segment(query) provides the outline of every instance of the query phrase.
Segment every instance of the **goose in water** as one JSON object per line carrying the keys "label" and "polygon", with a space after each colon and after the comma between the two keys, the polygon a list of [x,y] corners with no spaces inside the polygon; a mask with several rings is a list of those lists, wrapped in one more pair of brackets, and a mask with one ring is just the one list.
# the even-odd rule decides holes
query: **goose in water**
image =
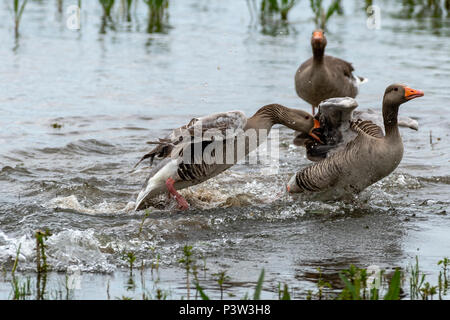
{"label": "goose in water", "polygon": [[302,64],[298,69],[295,76],[295,85],[298,96],[307,102],[312,105],[312,112],[315,116],[315,108],[324,100],[335,97],[357,97],[359,85],[367,81],[366,79],[353,75],[354,68],[350,63],[335,57],[324,55],[327,40],[322,30],[317,30],[313,32],[311,43],[313,53],[313,57]]}
{"label": "goose in water", "polygon": [[[355,99],[347,97],[345,98],[330,98],[320,103],[318,112],[315,117],[320,122],[320,127],[312,131],[321,139],[321,144],[314,140],[310,136],[300,132],[295,132],[294,145],[307,147],[307,158],[312,161],[319,161],[334,153],[344,149],[348,142],[355,138],[356,134],[351,128],[351,122],[357,122],[368,121],[377,125],[384,134],[383,116],[369,108],[367,111],[357,111],[358,104]],[[418,130],[418,122],[408,117],[398,117],[398,127],[407,127],[414,130]]]}
{"label": "goose in water", "polygon": [[269,104],[260,109],[248,119],[242,111],[231,111],[193,119],[186,125],[174,130],[164,139],[150,143],[158,145],[143,157],[138,164],[145,159],[149,159],[152,163],[155,157],[162,159],[152,170],[137,198],[135,207],[135,211],[144,209],[151,205],[151,200],[156,196],[162,193],[167,192],[175,198],[181,210],[188,209],[188,203],[177,191],[203,182],[225,171],[260,145],[266,138],[273,125],[281,124],[293,130],[309,133],[317,139],[312,131],[319,123],[308,113],[300,110],[292,109],[276,104]]}
{"label": "goose in water", "polygon": [[[412,89],[403,85],[395,84],[390,86],[385,90],[382,109],[385,135],[382,129],[371,121],[358,120],[349,122],[350,129],[355,132],[355,137],[341,150],[332,154],[323,160],[300,171],[291,178],[287,186],[288,193],[314,193],[321,194],[325,198],[339,199],[360,192],[369,186],[392,173],[397,167],[402,159],[403,153],[403,145],[398,126],[398,112],[401,104],[424,95],[422,91]],[[346,106],[350,108],[355,108],[357,104],[348,99]]]}

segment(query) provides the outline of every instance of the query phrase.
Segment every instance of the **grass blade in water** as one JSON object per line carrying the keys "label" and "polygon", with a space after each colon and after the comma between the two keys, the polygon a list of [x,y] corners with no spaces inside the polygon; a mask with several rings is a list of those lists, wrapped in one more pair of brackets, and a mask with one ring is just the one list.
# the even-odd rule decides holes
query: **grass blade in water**
{"label": "grass blade in water", "polygon": [[388,293],[384,296],[384,300],[399,300],[400,298],[401,278],[401,273],[399,269],[396,269],[396,270],[392,278],[389,286]]}
{"label": "grass blade in water", "polygon": [[261,273],[258,280],[255,290],[253,299],[256,300],[260,300],[261,290],[262,292],[262,286],[264,279],[264,269],[262,269]]}

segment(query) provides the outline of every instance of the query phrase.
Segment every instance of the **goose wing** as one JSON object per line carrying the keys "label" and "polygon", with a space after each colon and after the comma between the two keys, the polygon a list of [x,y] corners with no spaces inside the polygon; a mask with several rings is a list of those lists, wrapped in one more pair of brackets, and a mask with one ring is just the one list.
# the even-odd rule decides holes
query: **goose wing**
{"label": "goose wing", "polygon": [[[369,109],[362,111],[355,111],[353,115],[355,116],[353,117],[359,119],[364,120],[369,120],[373,122],[382,128],[384,127],[383,122],[383,118],[381,113],[369,108]],[[419,129],[419,125],[418,121],[409,117],[399,116],[398,119],[398,126],[401,127],[409,128],[416,131]]]}
{"label": "goose wing", "polygon": [[146,159],[150,159],[152,165],[155,157],[161,159],[167,158],[174,154],[177,154],[185,148],[186,144],[199,143],[205,144],[212,141],[216,137],[220,136],[233,137],[242,132],[247,122],[247,119],[244,113],[240,111],[232,111],[228,112],[212,114],[204,117],[191,119],[187,124],[175,129],[167,136],[157,141],[151,141],[147,143],[157,145],[153,149],[142,157],[135,167]]}
{"label": "goose wing", "polygon": [[365,78],[357,76],[353,74],[354,70],[354,68],[352,64],[344,60],[335,57],[329,56],[325,56],[328,61],[328,65],[332,66],[332,70],[336,73],[337,76],[342,76],[346,77],[349,81],[349,83],[357,89],[360,85],[369,81]]}
{"label": "goose wing", "polygon": [[382,128],[376,124],[369,120],[365,120],[357,119],[356,121],[352,121],[350,127],[351,129],[360,135],[367,135],[376,138],[382,138],[384,137],[384,133]]}
{"label": "goose wing", "polygon": [[288,184],[288,191],[296,193],[309,192],[320,192],[325,191],[336,186],[340,180],[348,178],[359,159],[357,153],[360,145],[370,142],[367,135],[362,128],[356,127],[358,134],[355,139],[349,142],[344,149],[332,154],[328,157],[312,165],[305,168],[294,175],[290,180]]}
{"label": "goose wing", "polygon": [[353,73],[354,69],[351,63],[348,62],[344,60],[334,57],[330,56],[326,56],[326,59],[328,59],[329,64],[332,65],[336,72],[338,72],[350,79],[353,79]]}

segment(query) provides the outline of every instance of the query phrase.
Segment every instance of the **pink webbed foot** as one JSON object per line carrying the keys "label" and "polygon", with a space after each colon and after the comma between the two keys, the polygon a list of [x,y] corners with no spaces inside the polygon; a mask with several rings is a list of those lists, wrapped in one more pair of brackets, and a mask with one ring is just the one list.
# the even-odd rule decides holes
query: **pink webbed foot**
{"label": "pink webbed foot", "polygon": [[188,202],[184,199],[182,195],[178,193],[174,187],[174,185],[175,181],[171,178],[168,178],[166,181],[166,186],[169,192],[169,196],[172,195],[176,200],[178,204],[178,208],[183,211],[188,209],[190,207],[189,206]]}

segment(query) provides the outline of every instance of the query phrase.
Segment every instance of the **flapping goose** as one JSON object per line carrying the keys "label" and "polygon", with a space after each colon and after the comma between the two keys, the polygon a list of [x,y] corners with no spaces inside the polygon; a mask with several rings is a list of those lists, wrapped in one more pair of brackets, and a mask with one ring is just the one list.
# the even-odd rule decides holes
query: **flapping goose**
{"label": "flapping goose", "polygon": [[[311,115],[303,111],[289,108],[276,104],[269,104],[260,109],[248,119],[242,111],[234,111],[214,114],[200,118],[194,118],[186,125],[172,131],[169,136],[156,142],[157,146],[143,157],[140,162],[148,158],[152,162],[155,157],[162,159],[151,172],[136,200],[135,210],[141,210],[147,208],[151,203],[152,197],[168,191],[177,201],[180,209],[188,209],[188,203],[177,191],[203,182],[221,173],[231,167],[250,152],[256,149],[266,138],[273,125],[282,124],[292,129],[307,133],[311,132],[318,123]],[[257,137],[256,141],[250,142],[252,134]],[[239,152],[242,148],[244,143],[244,152]]]}
{"label": "flapping goose", "polygon": [[[308,135],[298,132],[295,133],[294,144],[300,146],[305,146],[307,150],[307,156],[310,161],[319,161],[336,152],[341,150],[352,140],[356,137],[356,133],[351,129],[351,122],[356,122],[369,121],[377,125],[384,134],[383,115],[371,109],[364,111],[354,110],[358,107],[358,103],[352,98],[330,98],[320,103],[318,112],[315,117],[320,123],[320,128],[313,130],[321,138],[321,143],[319,143]],[[414,130],[418,130],[418,122],[408,117],[398,117],[398,127],[407,127]]]}
{"label": "flapping goose", "polygon": [[[327,197],[331,197],[335,199],[342,198],[350,194],[358,193],[374,183],[390,174],[399,164],[403,155],[403,145],[398,126],[398,111],[401,104],[424,95],[422,91],[412,89],[404,85],[394,84],[387,88],[384,95],[382,112],[383,112],[385,135],[383,135],[383,130],[372,122],[357,120],[349,123],[351,130],[357,135],[342,150],[334,153],[325,159],[300,171],[291,178],[287,186],[288,193],[320,193]],[[354,108],[356,103],[351,104],[349,99],[348,108]]]}
{"label": "flapping goose", "polygon": [[366,79],[353,75],[354,68],[350,63],[335,57],[324,55],[327,40],[322,30],[317,30],[313,32],[311,43],[313,53],[313,57],[302,64],[297,71],[295,77],[295,85],[298,96],[307,102],[312,105],[312,113],[315,114],[315,108],[324,100],[335,97],[356,97],[358,93],[358,88],[360,84],[366,82]]}

